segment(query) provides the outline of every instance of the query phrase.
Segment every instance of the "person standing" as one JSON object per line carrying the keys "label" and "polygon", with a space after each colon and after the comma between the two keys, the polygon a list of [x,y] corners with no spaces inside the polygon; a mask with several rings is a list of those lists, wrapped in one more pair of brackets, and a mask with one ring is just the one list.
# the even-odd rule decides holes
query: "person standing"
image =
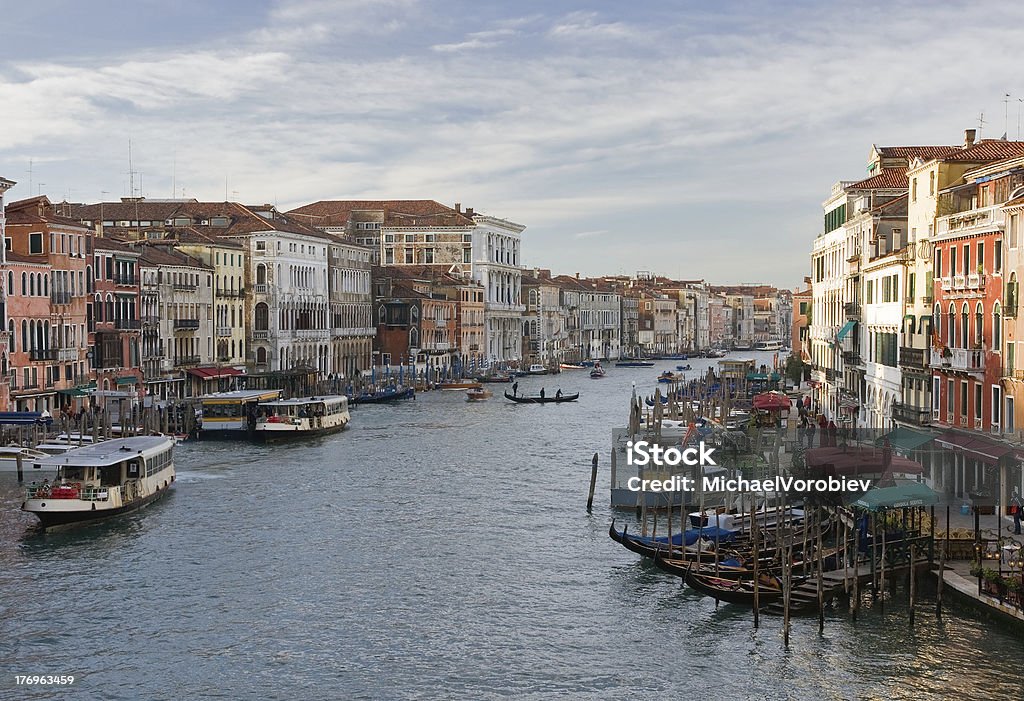
{"label": "person standing", "polygon": [[1021,535],[1021,527],[1022,509],[1024,509],[1024,503],[1019,494],[1018,488],[1014,488],[1014,494],[1010,502],[1010,511],[1014,519],[1014,534]]}
{"label": "person standing", "polygon": [[516,382],[512,384],[513,396],[517,396],[518,389],[519,385],[518,382]]}

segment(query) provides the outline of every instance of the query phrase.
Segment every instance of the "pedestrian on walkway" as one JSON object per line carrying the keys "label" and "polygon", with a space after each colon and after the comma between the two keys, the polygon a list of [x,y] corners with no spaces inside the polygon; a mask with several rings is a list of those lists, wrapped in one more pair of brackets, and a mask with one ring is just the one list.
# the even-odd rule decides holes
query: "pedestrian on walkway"
{"label": "pedestrian on walkway", "polygon": [[1014,519],[1014,534],[1021,535],[1021,527],[1022,509],[1024,509],[1024,503],[1019,494],[1018,488],[1014,487],[1014,494],[1010,502],[1010,512]]}

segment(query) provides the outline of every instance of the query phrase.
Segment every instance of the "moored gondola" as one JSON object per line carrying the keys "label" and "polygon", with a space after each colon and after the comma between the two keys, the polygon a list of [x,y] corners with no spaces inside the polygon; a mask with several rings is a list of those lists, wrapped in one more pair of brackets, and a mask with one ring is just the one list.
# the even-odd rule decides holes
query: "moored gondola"
{"label": "moored gondola", "polygon": [[[685,574],[685,581],[687,585],[696,591],[720,601],[754,607],[754,582],[750,580],[730,580],[718,577],[699,574],[692,569]],[[758,606],[763,607],[780,600],[783,595],[782,587],[778,579],[769,575],[761,575],[758,580]]]}

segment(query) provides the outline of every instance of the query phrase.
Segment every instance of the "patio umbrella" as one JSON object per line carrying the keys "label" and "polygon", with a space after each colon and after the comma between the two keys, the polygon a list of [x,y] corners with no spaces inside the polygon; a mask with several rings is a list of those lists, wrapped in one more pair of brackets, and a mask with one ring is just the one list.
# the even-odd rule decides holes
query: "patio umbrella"
{"label": "patio umbrella", "polygon": [[890,487],[875,488],[868,491],[859,499],[851,504],[853,506],[876,512],[888,509],[909,507],[935,505],[938,501],[938,495],[925,484],[917,482],[908,482]]}

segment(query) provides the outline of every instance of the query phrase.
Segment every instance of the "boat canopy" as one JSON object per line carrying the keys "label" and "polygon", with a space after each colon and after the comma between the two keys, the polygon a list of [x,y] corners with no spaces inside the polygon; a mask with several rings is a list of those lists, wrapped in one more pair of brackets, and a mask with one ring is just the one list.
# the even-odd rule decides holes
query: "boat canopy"
{"label": "boat canopy", "polygon": [[140,455],[144,458],[172,449],[176,441],[166,436],[142,436],[109,440],[73,449],[64,454],[34,461],[34,465],[41,467],[85,467],[90,466],[101,467],[115,464]]}
{"label": "boat canopy", "polygon": [[52,417],[48,415],[44,416],[41,412],[0,412],[0,424],[5,425],[26,425],[45,424],[49,425],[52,421]]}

